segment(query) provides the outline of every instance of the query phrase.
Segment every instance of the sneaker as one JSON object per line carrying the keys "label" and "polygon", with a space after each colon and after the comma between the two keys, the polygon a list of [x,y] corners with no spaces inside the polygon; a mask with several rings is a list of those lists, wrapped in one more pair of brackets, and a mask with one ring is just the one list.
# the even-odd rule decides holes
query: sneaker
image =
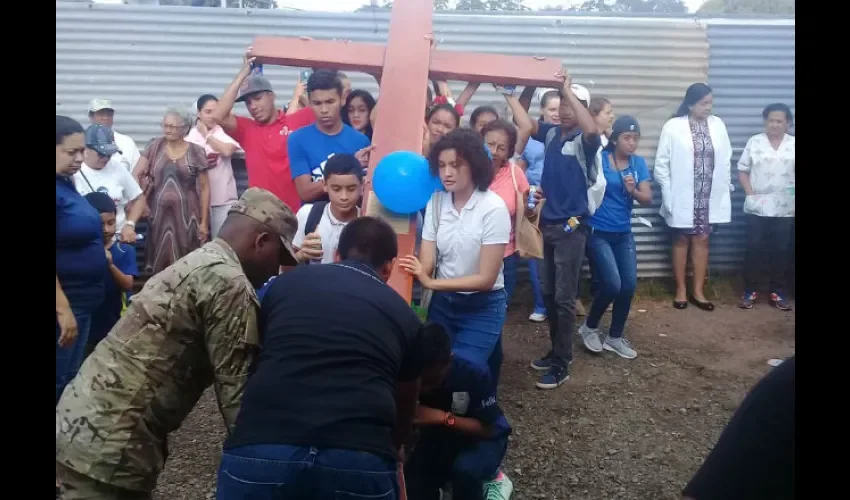
{"label": "sneaker", "polygon": [[602,342],[600,336],[602,331],[598,328],[591,328],[586,325],[586,323],[583,323],[578,330],[579,335],[581,336],[585,347],[591,352],[598,353],[603,350]]}
{"label": "sneaker", "polygon": [[547,356],[542,358],[532,361],[530,365],[534,370],[544,372],[548,371],[552,367],[551,360],[551,356]]}
{"label": "sneaker", "polygon": [[743,295],[741,300],[738,306],[743,309],[752,309],[754,304],[757,299],[757,293],[755,292],[746,291]]}
{"label": "sneaker", "polygon": [[513,492],[513,483],[504,473],[500,471],[499,475],[493,480],[484,484],[483,488],[484,498],[486,500],[509,500]]}
{"label": "sneaker", "polygon": [[531,314],[530,314],[528,318],[530,322],[541,323],[546,321],[547,317],[548,316],[544,313],[538,312],[536,311]]}
{"label": "sneaker", "polygon": [[786,300],[782,294],[774,292],[770,294],[769,303],[774,307],[780,310],[785,311],[791,311],[792,309],[790,305]]}
{"label": "sneaker", "polygon": [[550,369],[542,376],[536,384],[536,387],[542,389],[553,389],[557,388],[568,380],[569,378],[568,368],[561,367],[557,365],[552,365]]}
{"label": "sneaker", "polygon": [[605,350],[613,352],[626,359],[633,359],[637,357],[637,352],[631,348],[629,341],[624,338],[613,338],[609,336],[605,340],[603,346]]}

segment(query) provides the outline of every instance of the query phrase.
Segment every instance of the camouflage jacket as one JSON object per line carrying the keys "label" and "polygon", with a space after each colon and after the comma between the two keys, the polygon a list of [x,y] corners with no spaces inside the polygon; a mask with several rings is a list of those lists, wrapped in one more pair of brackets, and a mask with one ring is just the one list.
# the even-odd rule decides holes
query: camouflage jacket
{"label": "camouflage jacket", "polygon": [[166,442],[167,434],[177,429],[192,409],[206,388],[214,384],[220,410],[229,430],[234,425],[251,364],[258,352],[257,316],[259,305],[255,291],[245,275],[235,252],[222,239],[216,239],[184,257],[149,280],[140,293],[134,296],[125,314],[84,363],[77,376],[67,387],[56,409],[57,462],[93,479],[128,490],[151,491],[154,487],[167,455]]}

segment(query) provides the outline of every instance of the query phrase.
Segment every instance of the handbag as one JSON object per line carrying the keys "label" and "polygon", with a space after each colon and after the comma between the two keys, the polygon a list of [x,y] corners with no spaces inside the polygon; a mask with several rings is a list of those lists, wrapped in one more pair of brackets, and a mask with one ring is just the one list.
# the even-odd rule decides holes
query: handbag
{"label": "handbag", "polygon": [[537,224],[539,220],[539,212],[541,204],[538,204],[534,213],[533,220],[525,216],[525,210],[523,194],[519,191],[515,173],[515,166],[512,162],[510,166],[512,178],[517,200],[516,204],[515,237],[515,244],[521,258],[532,258],[543,259],[543,240],[541,232]]}
{"label": "handbag", "polygon": [[[432,219],[434,223],[435,231],[435,235],[437,234],[439,227],[441,210],[442,192],[435,192],[432,196]],[[428,289],[423,287],[420,299],[420,307],[427,313],[433,294],[433,289]],[[436,278],[439,259],[438,256],[438,251],[435,247],[435,256],[433,269],[430,275],[432,279]]]}

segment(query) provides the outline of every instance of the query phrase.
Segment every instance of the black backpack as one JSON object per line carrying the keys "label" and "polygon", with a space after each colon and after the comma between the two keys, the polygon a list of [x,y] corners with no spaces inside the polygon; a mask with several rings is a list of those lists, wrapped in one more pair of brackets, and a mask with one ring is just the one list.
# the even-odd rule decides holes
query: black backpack
{"label": "black backpack", "polygon": [[312,204],[308,217],[305,224],[304,231],[305,236],[315,231],[322,217],[325,208],[329,202],[327,201],[318,201]]}

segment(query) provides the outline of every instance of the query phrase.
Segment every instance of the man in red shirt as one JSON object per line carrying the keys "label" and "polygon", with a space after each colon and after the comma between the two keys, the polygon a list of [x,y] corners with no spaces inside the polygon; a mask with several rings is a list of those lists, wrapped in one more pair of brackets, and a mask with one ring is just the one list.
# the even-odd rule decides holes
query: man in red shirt
{"label": "man in red shirt", "polygon": [[[262,188],[272,192],[295,212],[301,207],[301,201],[292,179],[287,147],[288,136],[292,131],[315,122],[315,116],[312,110],[308,107],[287,116],[283,111],[275,108],[275,95],[269,81],[262,76],[251,73],[254,58],[250,56],[250,47],[243,60],[243,64],[235,78],[220,98],[214,117],[218,124],[234,139],[240,144],[245,152],[249,186]],[[251,118],[238,117],[231,114],[234,102],[244,102]]]}

